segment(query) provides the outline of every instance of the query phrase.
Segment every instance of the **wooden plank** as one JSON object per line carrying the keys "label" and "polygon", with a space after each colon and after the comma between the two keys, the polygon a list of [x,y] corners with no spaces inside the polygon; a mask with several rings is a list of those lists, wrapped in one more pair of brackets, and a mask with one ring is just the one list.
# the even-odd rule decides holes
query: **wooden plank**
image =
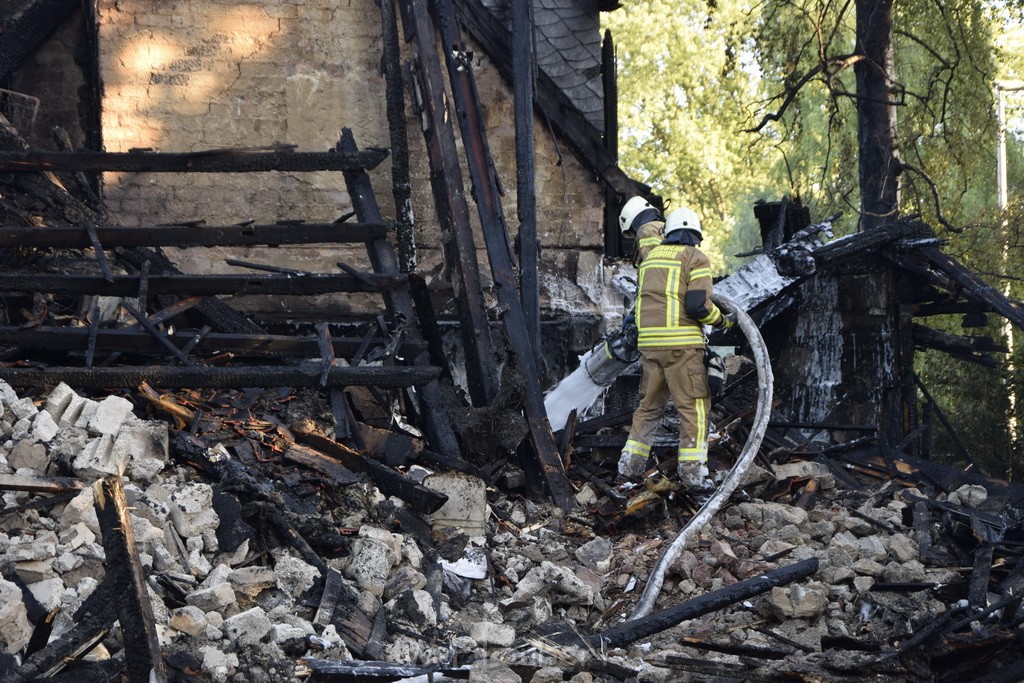
{"label": "wooden plank", "polygon": [[965,294],[976,300],[983,302],[1019,328],[1024,328],[1024,307],[1019,302],[1009,299],[953,258],[934,246],[920,250],[930,264],[945,274],[959,286],[963,288]]}
{"label": "wooden plank", "polygon": [[305,447],[299,444],[291,444],[282,456],[287,460],[300,464],[315,470],[329,477],[332,483],[344,486],[358,482],[361,478],[349,470],[336,460],[328,457],[313,449]]}
{"label": "wooden plank", "polygon": [[437,55],[437,47],[433,23],[426,0],[404,0],[402,5],[407,5],[414,24],[416,61],[418,68],[415,73],[422,96],[421,111],[425,124],[423,131],[426,141],[436,212],[440,222],[447,267],[453,271],[457,294],[455,298],[466,361],[469,391],[474,404],[478,406],[488,406],[497,394],[498,384],[486,307],[459,157],[452,127],[453,112],[449,111],[444,78]]}
{"label": "wooden plank", "polygon": [[990,542],[978,546],[974,553],[974,564],[969,583],[968,598],[969,604],[976,607],[983,607],[987,606],[988,587],[992,566],[994,547]]}
{"label": "wooden plank", "polygon": [[[380,292],[407,286],[407,278],[369,273],[357,277],[347,274],[327,274],[315,273],[303,277],[268,275],[231,275],[227,274],[195,275],[176,274],[150,276],[149,281],[150,294],[179,295],[184,294],[205,295],[311,295],[344,292]],[[0,277],[0,291],[23,291],[131,297],[139,292],[140,276],[116,275],[109,283],[102,276],[17,273],[2,273]]]}
{"label": "wooden plank", "polygon": [[133,528],[120,476],[109,476],[94,484],[95,508],[102,534],[107,580],[124,589],[113,603],[124,639],[125,659],[129,683],[163,683],[168,679],[162,657],[146,579],[138,555]]}
{"label": "wooden plank", "polygon": [[620,647],[663,631],[684,621],[724,608],[737,602],[766,592],[777,586],[785,585],[812,575],[818,571],[818,558],[810,558],[790,565],[773,570],[654,613],[642,618],[626,622],[586,638],[589,645],[600,650]]}
{"label": "wooden plank", "polygon": [[[432,448],[448,459],[460,460],[461,452],[458,441],[445,410],[439,383],[435,380],[422,385],[416,396],[416,403],[422,416],[421,425]],[[405,318],[406,326],[405,338],[416,345],[424,342],[421,318],[417,313],[412,294],[408,288],[383,293],[384,301],[393,320],[397,317]],[[358,216],[362,221],[375,222],[382,220],[380,210],[374,195],[369,175],[364,171],[350,171],[344,173],[347,188]],[[396,275],[403,270],[399,262],[399,257],[387,240],[375,240],[366,245],[375,272],[391,275]],[[417,367],[430,366],[429,355],[421,350],[415,353],[402,353],[404,357],[411,359],[411,364]],[[357,147],[350,129],[343,128],[340,143],[340,149],[350,151]],[[412,244],[405,246],[404,265],[408,265]],[[407,208],[411,222],[411,205]]]}
{"label": "wooden plank", "polygon": [[[319,387],[321,370],[318,363],[307,362],[296,366],[208,367],[158,367],[148,366],[85,368],[69,367],[31,368],[0,368],[0,378],[15,387],[55,386],[61,382],[84,388],[117,388],[134,387],[144,382],[161,387],[195,387],[224,388],[255,387]],[[437,378],[440,370],[430,367],[334,367],[329,370],[327,382],[328,387],[359,386],[373,386],[385,388],[401,388],[423,384]]]}
{"label": "wooden plank", "polygon": [[512,42],[514,119],[515,129],[517,214],[519,219],[519,253],[520,271],[519,283],[528,337],[534,356],[534,363],[538,368],[542,367],[541,346],[539,280],[539,263],[540,245],[537,233],[537,212],[535,166],[534,115],[534,76],[536,69],[532,0],[512,0]]}
{"label": "wooden plank", "polygon": [[[393,225],[386,223],[359,223],[355,224],[273,224],[265,225],[199,226],[162,225],[137,227],[94,227],[96,238],[107,247],[147,247],[170,246],[182,247],[201,246],[244,246],[331,243],[358,243],[386,237]],[[0,247],[83,248],[91,246],[89,233],[81,228],[67,227],[19,227],[0,227]]]}
{"label": "wooden plank", "polygon": [[0,475],[0,491],[24,491],[36,493],[45,493],[56,494],[79,491],[85,487],[84,483],[74,478],[15,475]]}
{"label": "wooden plank", "polygon": [[361,453],[320,435],[309,432],[297,432],[296,437],[304,444],[326,456],[335,458],[351,471],[366,473],[375,483],[384,495],[394,495],[408,503],[411,509],[422,514],[429,514],[440,508],[447,500],[447,496],[414,481],[395,470],[365,456]]}
{"label": "wooden plank", "polygon": [[[226,351],[236,355],[277,356],[297,356],[308,358],[318,353],[317,339],[310,335],[298,336],[259,334],[210,333],[205,335],[196,347],[201,352]],[[44,326],[28,328],[13,326],[0,326],[0,344],[38,350],[85,350],[92,335],[92,327],[60,327]],[[161,354],[164,348],[150,335],[137,329],[95,329],[95,350],[111,351],[115,350],[151,354]],[[332,336],[331,341],[335,355],[350,359],[363,342],[362,338]],[[197,330],[177,328],[167,333],[166,337],[179,348],[184,348],[197,334]],[[398,355],[405,357],[422,352],[426,347],[425,342],[413,342],[406,337],[395,350]],[[372,336],[368,343],[373,347],[385,345],[389,340]]]}
{"label": "wooden plank", "polygon": [[[449,48],[444,51],[473,189],[488,255],[488,260],[498,299],[503,311],[501,318],[520,373],[525,381],[524,406],[538,468],[544,474],[551,498],[562,510],[569,510],[575,505],[574,492],[566,476],[564,464],[556,446],[546,414],[539,368],[539,309],[535,321],[537,329],[531,331],[531,321],[526,314],[527,310],[540,305],[534,300],[525,305],[520,295],[496,176],[487,138],[482,106],[470,63],[460,58],[466,51],[456,23],[454,9],[450,0],[435,0],[433,6],[435,19],[440,28],[443,42]],[[520,246],[525,250],[538,248],[535,241]],[[424,25],[418,24],[417,33],[426,30]],[[530,293],[536,297],[536,281]],[[536,258],[529,261],[536,270]]]}
{"label": "wooden plank", "polygon": [[359,168],[372,170],[386,158],[387,150],[380,148],[367,148],[354,154],[343,153],[335,150],[324,152],[298,152],[279,149],[246,149],[242,148],[177,153],[148,151],[104,152],[85,150],[71,152],[34,150],[20,151],[0,151],[0,172],[20,172],[97,171],[126,172],[231,173],[280,171],[292,172],[337,171]]}

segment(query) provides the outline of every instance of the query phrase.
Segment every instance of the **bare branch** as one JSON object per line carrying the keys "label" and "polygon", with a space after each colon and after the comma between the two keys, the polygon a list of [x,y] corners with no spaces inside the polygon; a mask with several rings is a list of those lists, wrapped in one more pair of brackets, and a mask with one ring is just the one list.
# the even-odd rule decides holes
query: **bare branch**
{"label": "bare branch", "polygon": [[[794,84],[786,87],[785,96],[777,111],[765,114],[760,123],[755,127],[743,130],[742,132],[760,132],[770,121],[778,121],[783,116],[802,88],[816,76],[824,71],[827,75],[826,82],[830,82],[841,72],[859,61],[864,60],[864,55],[855,54],[837,57],[821,62],[805,74]],[[830,67],[835,69],[830,72]]]}
{"label": "bare branch", "polygon": [[964,231],[962,228],[958,228],[949,223],[943,214],[941,201],[937,187],[928,174],[918,167],[912,165],[905,162],[899,161],[900,169],[912,171],[922,179],[930,188],[935,206],[937,219],[942,226],[951,232],[959,234]]}

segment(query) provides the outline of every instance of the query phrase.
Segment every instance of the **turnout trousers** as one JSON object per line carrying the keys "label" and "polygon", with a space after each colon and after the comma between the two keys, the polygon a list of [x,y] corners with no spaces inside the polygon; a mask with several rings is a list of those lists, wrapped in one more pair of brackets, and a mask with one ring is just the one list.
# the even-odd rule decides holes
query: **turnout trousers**
{"label": "turnout trousers", "polygon": [[669,396],[673,399],[681,420],[678,451],[678,461],[706,464],[707,454],[708,411],[710,404],[703,346],[641,349],[641,358],[643,373],[639,391],[640,403],[634,414],[628,439],[624,450],[645,458],[649,456],[653,437],[660,424]]}

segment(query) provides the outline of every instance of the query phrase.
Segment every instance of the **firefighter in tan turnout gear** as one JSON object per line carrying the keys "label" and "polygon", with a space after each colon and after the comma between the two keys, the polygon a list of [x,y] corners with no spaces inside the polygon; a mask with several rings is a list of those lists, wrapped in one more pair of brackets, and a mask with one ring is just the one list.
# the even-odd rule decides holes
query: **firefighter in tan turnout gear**
{"label": "firefighter in tan turnout gear", "polygon": [[621,210],[619,218],[620,228],[623,233],[634,235],[635,243],[635,251],[634,264],[639,266],[645,256],[654,248],[662,242],[664,222],[660,211],[642,197],[636,196],[627,201]]}
{"label": "firefighter in tan turnout gear", "polygon": [[669,395],[673,399],[681,419],[678,450],[678,474],[683,484],[693,488],[708,488],[707,449],[708,411],[710,407],[707,372],[704,362],[705,342],[701,324],[720,329],[734,325],[732,317],[724,314],[711,300],[712,282],[709,259],[699,248],[703,235],[699,218],[690,208],[680,208],[668,214],[664,240],[645,255],[639,269],[639,286],[635,313],[643,372],[640,388],[640,403],[634,415],[628,439],[620,457],[618,469],[622,478],[635,478],[645,471],[653,437],[660,424]]}

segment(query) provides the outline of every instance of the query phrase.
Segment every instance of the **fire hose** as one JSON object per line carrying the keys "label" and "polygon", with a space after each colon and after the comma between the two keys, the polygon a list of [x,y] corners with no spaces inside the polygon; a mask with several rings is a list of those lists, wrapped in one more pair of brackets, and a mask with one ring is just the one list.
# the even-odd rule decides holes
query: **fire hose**
{"label": "fire hose", "polygon": [[770,418],[773,389],[773,376],[766,345],[758,329],[751,318],[730,298],[720,294],[713,294],[712,299],[720,307],[735,314],[738,326],[744,334],[751,349],[757,372],[759,387],[756,410],[750,434],[736,463],[715,492],[700,508],[661,555],[634,610],[627,621],[635,620],[649,615],[661,590],[667,570],[699,532],[715,515],[738,487],[758,452]]}

